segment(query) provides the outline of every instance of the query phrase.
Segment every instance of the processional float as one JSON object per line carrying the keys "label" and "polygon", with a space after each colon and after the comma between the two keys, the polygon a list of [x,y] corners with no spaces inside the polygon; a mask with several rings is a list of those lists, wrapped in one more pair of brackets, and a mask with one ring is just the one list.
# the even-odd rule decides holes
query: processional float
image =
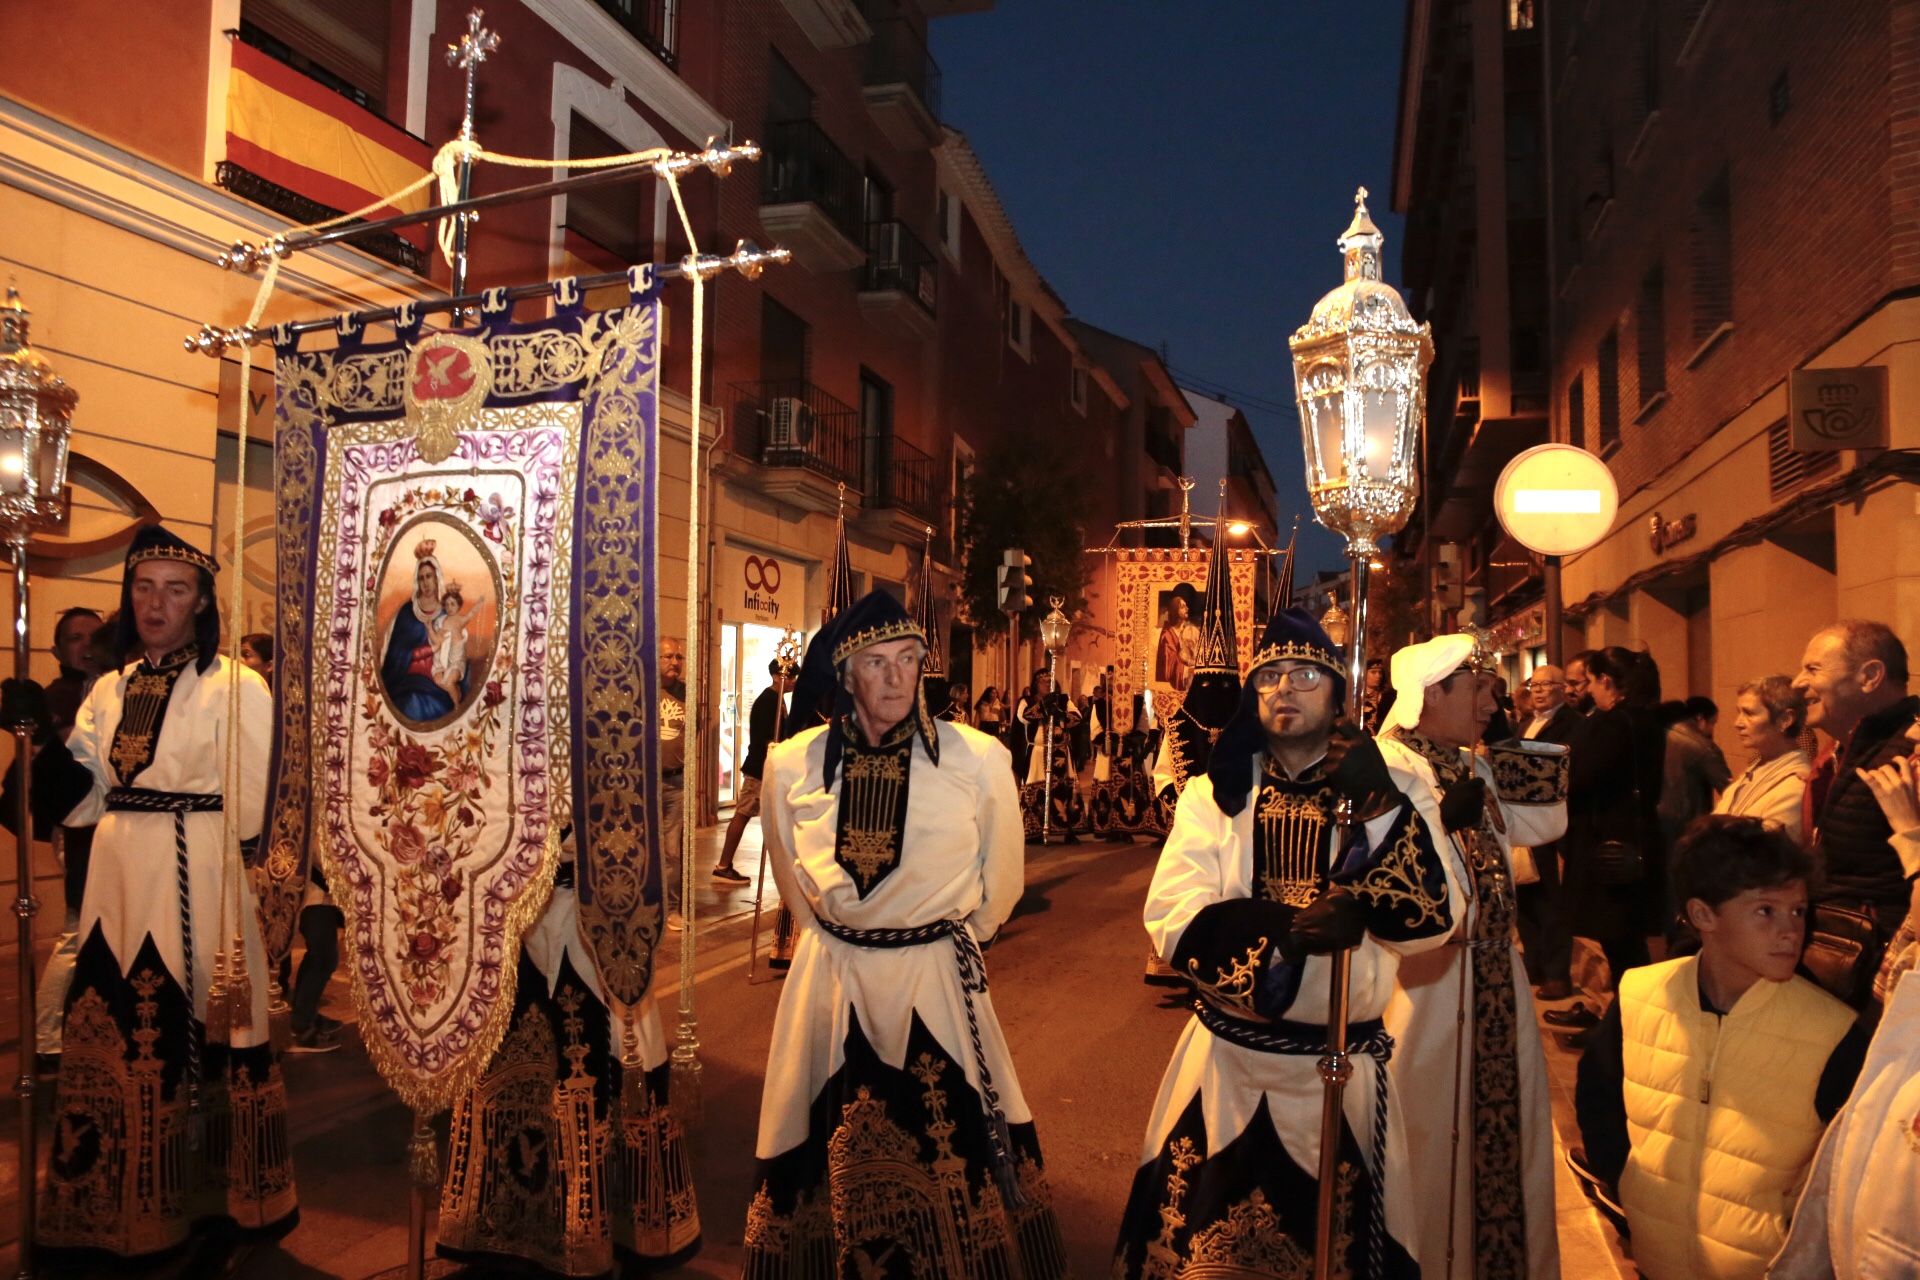
{"label": "processional float", "polygon": [[[464,124],[422,180],[355,213],[222,253],[222,266],[266,274],[245,325],[201,328],[185,345],[212,356],[237,346],[246,386],[255,343],[276,347],[277,728],[260,862],[253,872],[270,963],[289,951],[312,852],[347,919],[343,952],[368,1053],[414,1115],[408,1276],[424,1274],[427,1203],[440,1179],[430,1119],[481,1076],[504,1034],[513,1008],[519,943],[550,897],[563,838],[573,845],[581,940],[626,1034],[618,1052],[630,1083],[641,1077],[635,1028],[665,925],[655,717],[658,697],[656,593],[661,284],[682,278],[692,285],[686,686],[699,689],[700,414],[705,281],[731,268],[750,278],[790,255],[742,242],[731,255],[701,254],[680,193],[681,176],[759,158],[752,142],[570,161],[499,156],[481,149],[473,130],[476,71],[499,44],[475,10],[447,61],[465,72]],[[681,262],[467,293],[469,225],[481,209],[643,178],[665,182],[691,251]],[[357,236],[435,220],[451,274],[449,297],[259,328],[280,264],[293,253]],[[693,993],[696,939],[694,855],[700,773],[685,773],[679,1020],[671,1056],[674,1108],[697,1115],[700,1063]],[[587,171],[476,198],[470,192],[476,163]],[[357,221],[436,181],[442,204],[415,213]],[[589,313],[586,291],[624,285],[625,304]],[[537,297],[552,304],[548,319],[516,321],[512,304]],[[698,744],[697,695],[686,699],[685,739]],[[301,351],[302,336],[331,330],[333,346]],[[448,311],[460,328],[427,329],[423,317]],[[244,449],[233,522],[244,523]]]}

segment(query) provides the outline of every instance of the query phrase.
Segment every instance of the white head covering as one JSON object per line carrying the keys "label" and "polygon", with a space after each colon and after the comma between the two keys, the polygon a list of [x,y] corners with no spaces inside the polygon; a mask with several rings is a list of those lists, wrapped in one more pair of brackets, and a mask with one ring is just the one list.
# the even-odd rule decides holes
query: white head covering
{"label": "white head covering", "polygon": [[1406,729],[1416,729],[1423,708],[1424,690],[1464,667],[1476,648],[1476,637],[1457,633],[1437,637],[1422,643],[1403,647],[1393,654],[1390,666],[1390,679],[1395,692],[1395,700],[1383,722],[1382,728],[1399,727]]}

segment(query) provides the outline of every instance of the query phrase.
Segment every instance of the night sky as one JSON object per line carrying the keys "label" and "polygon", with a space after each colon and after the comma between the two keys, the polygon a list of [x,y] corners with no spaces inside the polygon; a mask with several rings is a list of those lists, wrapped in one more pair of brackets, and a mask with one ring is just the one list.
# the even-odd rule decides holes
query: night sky
{"label": "night sky", "polygon": [[1342,275],[1335,239],[1351,219],[1353,188],[1365,184],[1375,219],[1386,236],[1390,279],[1397,275],[1399,220],[1387,212],[1404,7],[1396,0],[1004,0],[989,12],[935,20],[932,52],[943,73],[942,118],[965,134],[981,157],[1031,259],[1076,316],[1151,346],[1165,344],[1175,376],[1186,386],[1223,390],[1253,424],[1276,484],[1283,535],[1295,511],[1302,515],[1302,571],[1340,563],[1340,542],[1313,523],[1307,509],[1287,338]]}

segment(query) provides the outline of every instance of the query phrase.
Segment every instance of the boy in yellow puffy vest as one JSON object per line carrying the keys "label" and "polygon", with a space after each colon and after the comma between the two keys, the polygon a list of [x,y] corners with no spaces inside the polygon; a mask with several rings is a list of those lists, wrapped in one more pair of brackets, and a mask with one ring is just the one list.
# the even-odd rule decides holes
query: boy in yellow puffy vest
{"label": "boy in yellow puffy vest", "polygon": [[1870,1037],[1849,1008],[1794,972],[1804,943],[1810,860],[1777,823],[1713,814],[1694,821],[1675,847],[1672,869],[1676,899],[1702,942],[1699,954],[1630,970],[1620,978],[1617,998],[1592,1036],[1577,1075],[1576,1104],[1588,1165],[1619,1188],[1636,1265],[1651,1280],[1693,1277],[1759,1277],[1783,1240],[1793,1207],[1824,1128],[1849,1094]]}

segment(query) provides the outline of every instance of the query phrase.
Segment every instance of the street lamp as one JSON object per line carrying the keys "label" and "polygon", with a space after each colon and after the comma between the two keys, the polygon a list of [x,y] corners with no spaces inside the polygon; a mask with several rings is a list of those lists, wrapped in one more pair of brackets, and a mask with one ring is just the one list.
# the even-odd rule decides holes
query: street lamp
{"label": "street lamp", "polygon": [[[1364,186],[1356,194],[1354,219],[1337,242],[1344,259],[1344,282],[1318,301],[1309,320],[1290,338],[1310,500],[1319,523],[1345,538],[1351,569],[1352,610],[1348,622],[1348,717],[1363,719],[1368,573],[1379,539],[1403,529],[1419,496],[1419,438],[1425,410],[1425,372],[1434,355],[1429,326],[1414,321],[1398,291],[1381,280],[1382,235],[1367,213]],[[1333,1209],[1344,1087],[1352,1069],[1346,1050],[1350,952],[1332,956],[1327,1050],[1318,1065],[1324,1088],[1319,1173],[1315,1276],[1331,1274]],[[1351,815],[1343,802],[1339,823],[1344,829]]]}
{"label": "street lamp", "polygon": [[[1049,597],[1050,611],[1039,623],[1040,638],[1048,656],[1048,672],[1050,679],[1050,697],[1058,696],[1057,658],[1068,644],[1072,626],[1071,619],[1063,612],[1064,596],[1054,595]],[[1053,774],[1054,717],[1051,708],[1043,704],[1042,711],[1045,726],[1043,768],[1043,809],[1042,840],[1043,846],[1050,838],[1051,800],[1051,782]]]}
{"label": "street lamp", "polygon": [[[30,675],[27,544],[34,529],[56,522],[65,514],[68,441],[77,394],[29,345],[29,314],[11,285],[0,313],[0,538],[9,548],[14,575],[14,677],[25,680]],[[31,1276],[31,1251],[35,1228],[35,985],[33,971],[32,920],[36,907],[32,894],[30,780],[31,725],[13,725],[18,810],[15,814],[19,985],[19,1072],[15,1088],[20,1108],[19,1171],[16,1182],[19,1216],[19,1277]]]}

